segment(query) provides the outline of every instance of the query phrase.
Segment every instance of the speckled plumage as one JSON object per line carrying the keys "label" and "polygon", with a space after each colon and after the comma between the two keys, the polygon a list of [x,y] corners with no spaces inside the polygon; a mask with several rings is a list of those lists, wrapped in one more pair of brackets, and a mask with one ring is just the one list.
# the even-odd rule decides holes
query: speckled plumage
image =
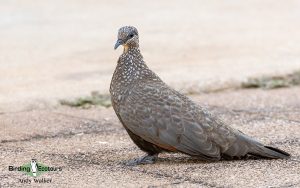
{"label": "speckled plumage", "polygon": [[[164,151],[180,152],[206,160],[219,160],[223,158],[243,157],[249,154],[269,158],[287,158],[289,154],[281,150],[266,146],[227,125],[219,119],[211,114],[205,109],[188,98],[168,86],[152,71],[147,66],[144,61],[139,49],[139,38],[137,29],[131,26],[126,26],[119,29],[118,38],[115,48],[122,44],[124,47],[123,53],[120,57],[111,82],[110,90],[113,107],[119,119],[136,145],[151,156]],[[145,157],[135,162],[140,163],[148,163]]]}

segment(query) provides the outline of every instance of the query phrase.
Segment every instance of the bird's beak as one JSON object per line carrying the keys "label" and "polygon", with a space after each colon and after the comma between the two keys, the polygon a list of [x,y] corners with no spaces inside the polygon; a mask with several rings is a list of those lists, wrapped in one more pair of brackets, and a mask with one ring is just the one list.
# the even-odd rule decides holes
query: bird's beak
{"label": "bird's beak", "polygon": [[123,41],[120,39],[119,38],[115,44],[114,49],[116,50],[119,46],[123,44]]}

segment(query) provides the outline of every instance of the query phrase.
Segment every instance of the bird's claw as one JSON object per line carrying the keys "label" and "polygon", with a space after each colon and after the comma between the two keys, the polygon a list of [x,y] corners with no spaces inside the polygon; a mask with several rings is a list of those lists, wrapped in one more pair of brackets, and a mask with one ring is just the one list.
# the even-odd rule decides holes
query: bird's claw
{"label": "bird's claw", "polygon": [[144,164],[142,165],[147,164],[153,164],[157,161],[158,157],[158,155],[147,155],[145,156],[131,160],[126,163],[127,166],[134,166]]}

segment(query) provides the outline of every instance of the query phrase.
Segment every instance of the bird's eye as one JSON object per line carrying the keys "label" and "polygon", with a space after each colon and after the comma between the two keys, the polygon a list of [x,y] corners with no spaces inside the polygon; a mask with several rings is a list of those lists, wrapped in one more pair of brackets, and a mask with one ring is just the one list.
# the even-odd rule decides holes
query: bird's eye
{"label": "bird's eye", "polygon": [[130,34],[129,37],[131,38],[135,35],[132,34]]}

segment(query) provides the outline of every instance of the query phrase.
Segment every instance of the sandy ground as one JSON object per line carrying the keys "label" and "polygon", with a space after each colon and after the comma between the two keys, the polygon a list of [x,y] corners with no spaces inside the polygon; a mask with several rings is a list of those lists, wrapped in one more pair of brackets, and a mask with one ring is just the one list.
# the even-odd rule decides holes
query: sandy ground
{"label": "sandy ground", "polygon": [[167,83],[180,90],[200,90],[204,87],[221,87],[227,84],[244,80],[248,77],[264,74],[273,74],[289,72],[300,68],[300,37],[299,33],[300,5],[299,1],[281,1],[267,0],[241,1],[233,0],[224,2],[216,1],[148,1],[127,1],[63,0],[40,1],[32,0],[0,1],[0,111],[14,111],[24,109],[34,109],[55,104],[59,99],[76,97],[89,94],[92,90],[99,90],[104,93],[108,93],[109,82],[121,50],[114,51],[113,46],[115,42],[118,28],[124,25],[134,25],[139,29],[142,52],[148,65],[158,73]]}
{"label": "sandy ground", "polygon": [[19,172],[8,172],[8,165],[19,165],[27,163],[34,157],[41,162],[50,166],[60,166],[64,169],[60,172],[46,173],[40,177],[53,179],[51,183],[38,184],[34,183],[29,185],[52,187],[165,187],[276,187],[300,187],[300,182],[300,92],[299,88],[281,89],[269,91],[259,90],[243,90],[201,95],[202,96],[192,96],[193,100],[204,105],[209,104],[212,111],[234,127],[258,139],[266,144],[278,147],[292,154],[292,158],[287,160],[254,160],[224,161],[212,163],[202,162],[180,154],[161,154],[157,164],[129,167],[123,164],[127,161],[144,154],[134,145],[114,114],[113,109],[97,108],[87,110],[65,107],[49,110],[33,110],[15,113],[5,113],[0,115],[1,123],[0,128],[6,130],[0,132],[0,178],[1,176],[0,187],[22,187],[28,184],[19,183],[19,179],[25,179],[29,177]]}

